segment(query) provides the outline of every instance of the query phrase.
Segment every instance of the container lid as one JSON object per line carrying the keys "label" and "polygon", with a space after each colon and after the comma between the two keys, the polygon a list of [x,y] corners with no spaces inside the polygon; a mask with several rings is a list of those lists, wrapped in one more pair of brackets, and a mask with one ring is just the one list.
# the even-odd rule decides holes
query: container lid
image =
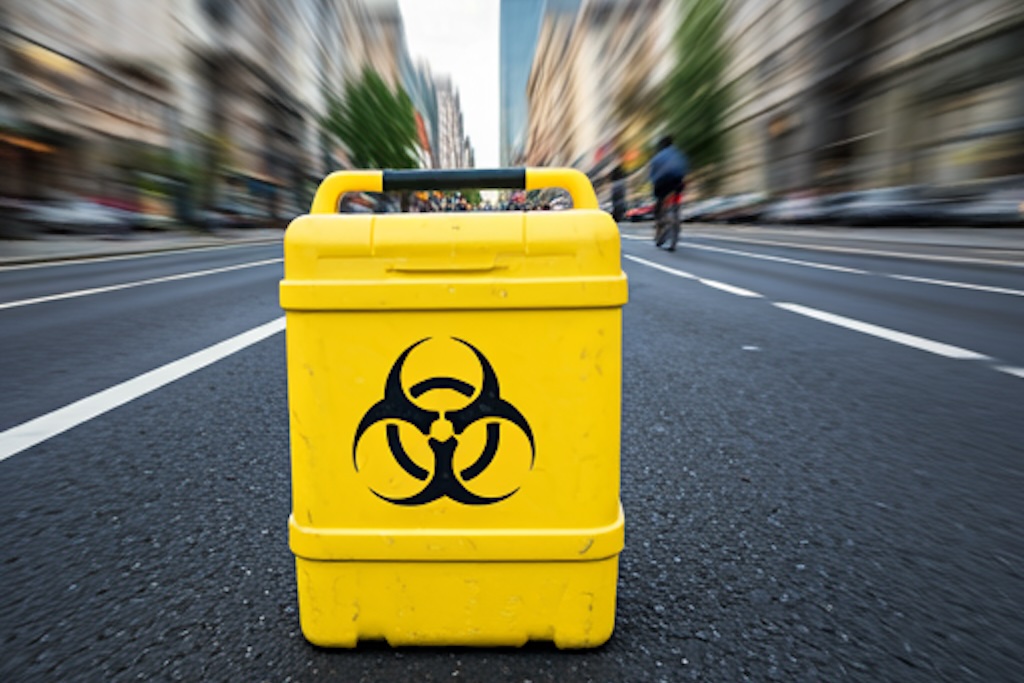
{"label": "container lid", "polygon": [[287,310],[394,310],[511,309],[617,307],[627,302],[627,282],[621,266],[619,229],[607,213],[593,209],[561,211],[377,214],[310,214],[293,220],[285,235],[285,277],[281,284],[281,306]]}

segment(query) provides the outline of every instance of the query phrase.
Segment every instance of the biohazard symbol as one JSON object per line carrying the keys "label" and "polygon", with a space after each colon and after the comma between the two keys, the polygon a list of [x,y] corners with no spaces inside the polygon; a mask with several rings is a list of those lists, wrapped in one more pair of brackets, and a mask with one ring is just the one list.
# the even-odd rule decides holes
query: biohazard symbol
{"label": "biohazard symbol", "polygon": [[[427,482],[421,491],[407,498],[391,498],[371,489],[376,496],[391,503],[408,506],[421,505],[446,497],[466,505],[484,505],[499,502],[514,494],[518,488],[498,497],[479,496],[468,490],[462,482],[470,482],[484,472],[492,463],[498,451],[503,420],[515,425],[526,435],[531,448],[530,464],[531,470],[535,457],[535,445],[531,428],[521,413],[500,396],[499,382],[490,362],[478,349],[462,339],[453,339],[472,350],[479,362],[484,375],[478,392],[466,382],[451,377],[439,376],[424,380],[410,387],[408,397],[401,383],[401,372],[408,356],[416,347],[431,338],[425,338],[408,347],[397,359],[390,371],[385,384],[384,397],[367,411],[358,425],[353,442],[353,461],[357,472],[356,450],[363,435],[374,424],[385,421],[388,448],[399,466],[413,478]],[[456,474],[453,462],[459,436],[471,425],[483,420],[493,420],[486,424],[486,442],[481,454],[472,464]],[[415,463],[404,449],[396,422],[409,423],[426,437],[434,458],[433,474]],[[434,389],[451,389],[471,400],[464,408],[448,412],[427,410],[417,405],[413,400]]]}

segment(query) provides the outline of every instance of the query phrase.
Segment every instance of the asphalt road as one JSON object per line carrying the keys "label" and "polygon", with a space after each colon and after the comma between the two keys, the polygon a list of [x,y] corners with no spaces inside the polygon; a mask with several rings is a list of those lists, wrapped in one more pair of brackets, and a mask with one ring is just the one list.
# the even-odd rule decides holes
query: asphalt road
{"label": "asphalt road", "polygon": [[[327,651],[307,645],[299,631],[292,557],[287,546],[290,476],[283,334],[263,331],[260,340],[89,420],[72,411],[59,414],[78,425],[0,460],[0,680],[159,680],[520,681],[971,681],[1017,681],[1024,635],[1021,521],[1024,515],[1024,270],[974,255],[962,262],[786,247],[689,234],[676,253],[660,252],[630,228],[622,241],[631,299],[624,312],[622,498],[627,517],[627,544],[621,558],[616,633],[598,651],[562,652],[542,643],[516,650],[400,649],[367,642],[354,651]],[[205,349],[277,319],[281,248],[272,244],[0,271],[0,449],[29,421]]]}

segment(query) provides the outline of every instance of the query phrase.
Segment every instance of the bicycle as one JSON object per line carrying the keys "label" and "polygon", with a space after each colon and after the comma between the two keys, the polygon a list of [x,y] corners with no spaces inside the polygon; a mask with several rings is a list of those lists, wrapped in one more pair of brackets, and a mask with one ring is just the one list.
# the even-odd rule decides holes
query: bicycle
{"label": "bicycle", "polygon": [[655,217],[656,223],[655,245],[660,248],[669,240],[668,251],[675,251],[678,241],[680,230],[680,219],[679,212],[682,201],[682,191],[678,190],[667,196],[662,205],[661,215]]}

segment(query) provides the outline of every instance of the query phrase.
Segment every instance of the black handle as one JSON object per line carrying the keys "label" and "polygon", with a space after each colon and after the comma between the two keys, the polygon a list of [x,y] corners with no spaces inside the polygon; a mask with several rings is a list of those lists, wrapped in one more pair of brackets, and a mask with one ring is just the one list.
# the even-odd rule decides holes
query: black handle
{"label": "black handle", "polygon": [[454,190],[471,188],[492,189],[526,189],[526,168],[500,168],[498,169],[456,169],[434,170],[383,170],[383,191],[412,190]]}

